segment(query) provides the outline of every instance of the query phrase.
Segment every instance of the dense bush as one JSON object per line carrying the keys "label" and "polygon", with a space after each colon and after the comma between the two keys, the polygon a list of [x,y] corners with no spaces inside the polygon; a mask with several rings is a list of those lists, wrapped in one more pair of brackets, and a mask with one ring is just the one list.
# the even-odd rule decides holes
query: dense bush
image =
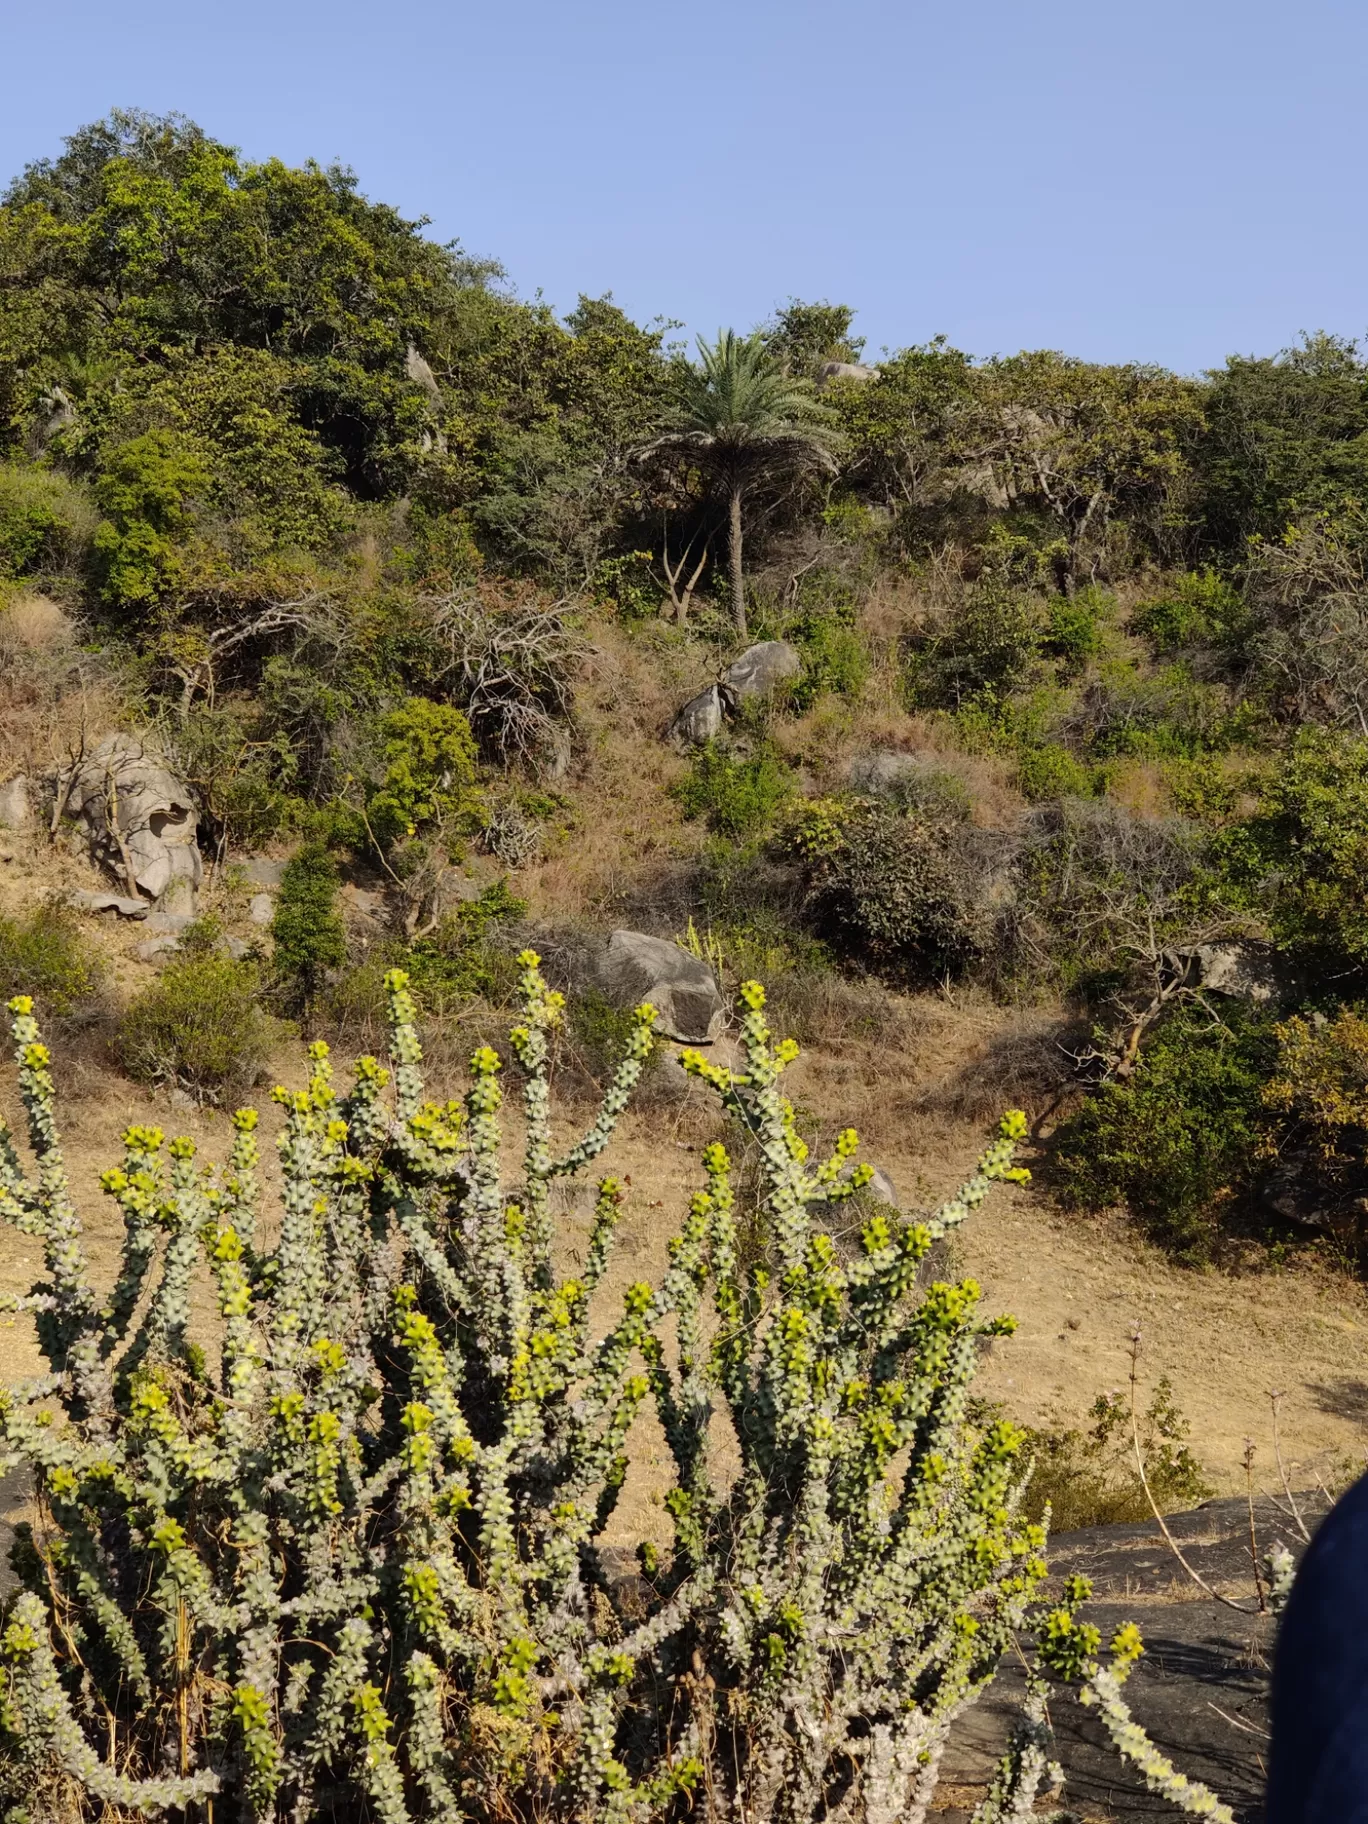
{"label": "dense bush", "polygon": [[1055,1139],[1054,1169],[1061,1197],[1076,1206],[1098,1209],[1124,1204],[1149,1233],[1190,1261],[1211,1258],[1232,1215],[1238,1216],[1257,1179],[1269,1124],[1263,1095],[1278,1053],[1273,1020],[1232,1005],[1218,1020],[1203,1008],[1179,1012],[1157,1029],[1130,1081],[1108,1083],[1060,1126]]}
{"label": "dense bush", "polygon": [[[1043,1517],[1048,1509],[1052,1526],[1058,1531],[1150,1520],[1151,1498],[1162,1514],[1194,1506],[1214,1493],[1186,1442],[1190,1427],[1177,1408],[1169,1379],[1161,1377],[1145,1410],[1132,1416],[1129,1400],[1118,1393],[1099,1394],[1089,1412],[1092,1424],[1085,1433],[1077,1429],[1028,1431],[1027,1448],[1033,1456],[1033,1471],[1023,1508],[1035,1517]],[[1146,1482],[1142,1483],[1135,1464],[1134,1443],[1138,1435]]]}
{"label": "dense bush", "polygon": [[0,579],[80,573],[87,561],[98,518],[87,493],[56,470],[0,461]]}
{"label": "dense bush", "polygon": [[754,835],[767,829],[795,789],[790,768],[772,742],[761,739],[748,754],[733,754],[715,740],[697,751],[686,774],[673,789],[686,818],[703,818],[711,832],[735,838]]}
{"label": "dense bush", "polygon": [[958,971],[980,952],[989,930],[971,869],[958,857],[945,826],[865,800],[848,803],[820,803],[807,807],[786,835],[787,846],[801,860],[806,878],[806,914],[831,951],[908,980],[934,980]]}
{"label": "dense bush", "polygon": [[346,962],[345,932],[335,903],[339,879],[336,862],[323,846],[313,843],[304,845],[285,867],[271,925],[273,978],[287,1009],[295,1013],[311,1006],[330,975]]}
{"label": "dense bush", "polygon": [[126,1071],[140,1081],[173,1084],[215,1104],[252,1087],[287,1029],[259,1006],[260,976],[254,963],[236,961],[219,947],[217,931],[211,921],[202,921],[183,935],[178,953],[152,984],[134,997],[119,1023],[115,1046]]}
{"label": "dense bush", "polygon": [[[796,1048],[771,1041],[757,985],[744,990],[743,1070],[684,1060],[758,1142],[757,1217],[772,1269],[741,1275],[730,1158],[715,1142],[659,1288],[634,1283],[593,1322],[626,1187],[603,1178],[581,1268],[564,1279],[552,1254],[552,1185],[592,1164],[609,1139],[651,1046],[652,1009],[639,1009],[627,1054],[585,1137],[561,1154],[552,1145],[546,1058],[561,1009],[527,954],[513,1051],[523,1083],[525,1154],[513,1185],[501,1182],[501,1059],[481,1046],[463,1104],[426,1102],[405,977],[391,976],[393,1076],[368,1057],[341,1098],[319,1044],[306,1090],[280,1091],[284,1185],[278,1246],[264,1240],[255,1112],[239,1111],[227,1170],[199,1165],[192,1141],[134,1125],[103,1185],[126,1225],[123,1269],[111,1294],[95,1289],[62,1167],[48,1059],[26,998],[10,1008],[37,1175],[0,1146],[0,1210],[43,1239],[46,1272],[37,1325],[49,1372],[0,1401],[0,1463],[33,1476],[45,1525],[21,1529],[0,1655],[6,1674],[0,1789],[11,1807],[89,1816],[219,1805],[262,1820],[318,1817],[667,1820],[701,1790],[763,1824],[796,1816],[925,1819],[946,1734],[1025,1629],[1040,1632],[1026,1715],[996,1776],[1005,1815],[1027,1815],[1046,1769],[1045,1671],[1081,1680],[1121,1750],[1178,1794],[1186,1789],[1132,1721],[1118,1686],[1141,1646],[1130,1628],[1100,1664],[1101,1637],[1074,1618],[1088,1585],[1071,1581],[1061,1607],[1038,1602],[1044,1530],[1019,1520],[1021,1431],[966,1400],[982,1339],[1013,1326],[978,1316],[974,1281],[915,1289],[918,1262],[1004,1178],[1025,1121],[1013,1115],[958,1196],[920,1224],[873,1217],[849,1267],[812,1219],[866,1183],[852,1131],[813,1169],[778,1081]],[[663,1428],[674,1472],[661,1514],[668,1538],[636,1537],[637,1574],[625,1579],[599,1544],[619,1505],[630,1426],[648,1398]],[[219,1360],[189,1338],[194,1277],[207,1266],[222,1318]],[[741,1461],[728,1487],[711,1468],[714,1407],[724,1407]],[[1229,1821],[1204,1788],[1190,1786],[1188,1804]]]}
{"label": "dense bush", "polygon": [[98,956],[84,940],[74,913],[57,903],[34,911],[26,918],[0,917],[0,996],[8,998],[18,994],[30,995],[46,1015],[66,1015],[98,989],[105,974]]}

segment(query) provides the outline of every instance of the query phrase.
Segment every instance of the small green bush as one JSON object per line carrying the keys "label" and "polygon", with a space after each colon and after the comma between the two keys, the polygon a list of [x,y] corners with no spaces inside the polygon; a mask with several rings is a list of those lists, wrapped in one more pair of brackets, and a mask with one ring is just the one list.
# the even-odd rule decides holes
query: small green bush
{"label": "small green bush", "polygon": [[1010,587],[994,576],[974,586],[944,619],[915,635],[905,659],[909,707],[960,710],[979,703],[993,703],[1030,682],[1047,626],[1043,604],[1035,593]]}
{"label": "small green bush", "polygon": [[97,990],[104,975],[100,960],[86,945],[73,912],[59,904],[37,909],[22,920],[0,916],[0,1002],[19,994],[29,995],[49,1015],[65,1015]]}
{"label": "small green bush", "polygon": [[476,747],[466,715],[457,709],[414,696],[382,719],[379,728],[384,771],[374,790],[368,794],[366,813],[371,833],[385,849],[430,829],[443,840],[455,839],[477,827],[481,804],[476,782]]}
{"label": "small green bush", "polygon": [[1048,606],[1043,643],[1045,652],[1062,660],[1068,669],[1076,670],[1102,650],[1105,623],[1114,606],[1112,598],[1096,586],[1090,585],[1079,590],[1072,596],[1055,597]]}
{"label": "small green bush", "polygon": [[[1135,1465],[1131,1415],[1128,1401],[1116,1392],[1098,1395],[1090,1411],[1092,1425],[1085,1433],[1072,1428],[1061,1431],[1028,1430],[1027,1451],[1035,1462],[1024,1501],[1025,1512],[1039,1520],[1049,1508],[1052,1529],[1060,1531],[1149,1520],[1152,1510]],[[1172,1385],[1166,1376],[1160,1380],[1137,1425],[1146,1483],[1161,1514],[1193,1507],[1215,1492],[1185,1441],[1191,1429],[1174,1402]]]}
{"label": "small green bush", "polygon": [[1233,1004],[1219,1024],[1202,1008],[1181,1011],[1160,1028],[1146,1046],[1132,1079],[1106,1085],[1057,1131],[1054,1167],[1060,1195],[1071,1206],[1096,1210],[1124,1204],[1149,1235],[1188,1261],[1199,1262],[1212,1257],[1224,1227],[1252,1189],[1268,1119],[1264,1112],[1264,1091],[1277,1057],[1277,1040],[1272,1020]]}
{"label": "small green bush", "polygon": [[320,843],[308,843],[290,860],[284,871],[271,928],[273,943],[273,977],[290,1012],[304,1011],[313,1003],[330,973],[342,967],[346,960],[345,934],[336,903],[339,876],[335,860]]}
{"label": "small green bush", "polygon": [[804,711],[825,694],[851,699],[858,697],[870,672],[870,656],[865,642],[856,627],[840,614],[812,615],[789,632],[802,655],[802,673],[791,687],[789,700],[794,709]]}
{"label": "small green bush", "polygon": [[1159,653],[1169,653],[1187,646],[1236,642],[1247,629],[1249,617],[1239,591],[1215,570],[1207,569],[1185,574],[1163,593],[1138,605],[1131,615],[1131,627],[1150,641]]}
{"label": "small green bush", "polygon": [[806,877],[806,911],[817,932],[833,952],[904,979],[937,979],[960,970],[980,952],[984,934],[980,909],[975,908],[972,882],[953,859],[946,827],[869,801],[818,801],[806,807],[785,838],[789,851],[801,859]]}
{"label": "small green bush", "polygon": [[794,788],[791,769],[772,743],[761,740],[749,756],[732,756],[714,741],[697,751],[687,774],[672,789],[687,819],[703,818],[709,830],[728,837],[744,837],[768,829],[781,807],[792,797]]}
{"label": "small green bush", "polygon": [[417,1002],[423,1011],[440,1017],[452,1011],[476,994],[501,1003],[509,999],[516,985],[518,967],[512,947],[499,936],[526,914],[526,903],[511,893],[505,881],[501,880],[485,888],[476,900],[465,902],[445,914],[434,931],[410,945],[406,960]]}
{"label": "small green bush", "polygon": [[1048,743],[1042,746],[1024,749],[1018,762],[1017,781],[1022,794],[1035,803],[1067,797],[1089,797],[1097,794],[1098,771],[1084,764],[1068,749],[1057,743]]}
{"label": "small green bush", "polygon": [[218,931],[207,919],[189,929],[181,941],[181,952],[152,985],[135,997],[118,1025],[115,1048],[126,1071],[138,1081],[176,1084],[211,1103],[250,1088],[264,1068],[274,1047],[290,1029],[259,1006],[260,976],[254,964],[235,961],[218,947]]}
{"label": "small green bush", "polygon": [[87,492],[54,470],[8,462],[0,464],[0,579],[78,570],[86,563],[98,517]]}

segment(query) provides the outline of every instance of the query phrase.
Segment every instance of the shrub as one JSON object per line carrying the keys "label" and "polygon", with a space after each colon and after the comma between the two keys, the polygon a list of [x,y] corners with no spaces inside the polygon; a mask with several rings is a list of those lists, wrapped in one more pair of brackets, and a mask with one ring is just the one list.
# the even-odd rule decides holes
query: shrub
{"label": "shrub", "polygon": [[1068,749],[1057,743],[1024,749],[1020,757],[1017,774],[1018,784],[1025,797],[1036,802],[1053,800],[1065,797],[1089,797],[1097,794],[1098,770],[1086,766]]}
{"label": "shrub", "polygon": [[173,1083],[212,1103],[250,1087],[257,1079],[287,1028],[258,1005],[260,978],[255,964],[235,961],[218,947],[216,928],[206,919],[184,933],[179,954],[150,986],[134,998],[119,1024],[115,1045],[125,1069],[138,1081]]}
{"label": "shrub", "polygon": [[901,978],[933,980],[960,969],[979,952],[985,935],[982,905],[975,906],[972,875],[955,857],[947,829],[871,802],[839,803],[821,800],[807,807],[786,835],[789,848],[802,858],[806,876],[806,909],[817,931],[835,954],[855,958]]}
{"label": "shrub", "polygon": [[1262,1097],[1276,1054],[1276,1031],[1268,1018],[1232,1005],[1219,1024],[1201,1008],[1177,1012],[1147,1043],[1132,1079],[1107,1085],[1061,1126],[1056,1135],[1054,1168],[1063,1200],[1077,1207],[1101,1209],[1124,1203],[1149,1234],[1187,1259],[1198,1262],[1212,1256],[1224,1225],[1254,1185],[1267,1126]]}
{"label": "shrub", "polygon": [[771,742],[760,740],[748,756],[734,756],[712,741],[696,752],[687,774],[672,788],[686,818],[703,818],[712,832],[732,837],[745,837],[767,829],[793,792],[792,770]]}
{"label": "shrub", "polygon": [[[1088,1431],[1028,1431],[1026,1447],[1033,1459],[1033,1473],[1022,1507],[1034,1518],[1043,1518],[1048,1507],[1052,1526],[1059,1531],[1148,1520],[1153,1510],[1135,1466],[1130,1401],[1116,1392],[1099,1394],[1089,1413],[1093,1422]],[[1161,1377],[1137,1425],[1146,1483],[1161,1514],[1195,1506],[1214,1492],[1185,1441],[1191,1429],[1174,1402],[1171,1382]]]}
{"label": "shrub", "polygon": [[284,1004],[294,1012],[308,1007],[318,995],[330,973],[346,962],[345,936],[336,901],[339,874],[335,862],[324,846],[313,842],[301,848],[284,870],[271,928],[273,943],[273,976],[284,995]]}
{"label": "shrub", "polygon": [[476,828],[481,805],[476,783],[476,750],[469,723],[462,711],[415,696],[382,718],[379,729],[384,773],[367,797],[367,820],[376,841],[386,849],[431,828],[441,837],[456,838]]}
{"label": "shrub", "polygon": [[411,945],[406,959],[415,998],[422,1009],[436,1015],[446,1015],[475,994],[502,1001],[509,999],[518,975],[508,943],[499,944],[499,934],[526,914],[527,904],[511,893],[505,880],[488,885],[475,900],[464,902],[445,914],[432,932]]}
{"label": "shrub", "polygon": [[1317,1013],[1309,1019],[1298,1015],[1276,1026],[1277,1053],[1274,1072],[1263,1091],[1264,1105],[1284,1117],[1279,1150],[1309,1152],[1319,1172],[1333,1184],[1357,1183],[1363,1173],[1368,1132],[1368,1021],[1360,1008],[1340,1008],[1333,1019]]}
{"label": "shrub", "polygon": [[87,947],[74,914],[58,903],[36,910],[21,919],[0,916],[0,996],[7,998],[19,994],[30,996],[49,1015],[65,1015],[99,988],[104,973],[99,958]]}
{"label": "shrub", "polygon": [[1105,620],[1114,609],[1113,599],[1093,584],[1079,590],[1072,596],[1055,597],[1048,605],[1043,638],[1043,649],[1050,655],[1061,659],[1069,670],[1076,670],[1102,650]]}
{"label": "shrub", "polygon": [[1214,569],[1186,573],[1159,595],[1138,604],[1131,614],[1131,627],[1150,641],[1159,653],[1169,653],[1187,646],[1236,642],[1247,629],[1249,619],[1239,591]]}
{"label": "shrub", "polygon": [[86,492],[54,470],[0,462],[0,579],[80,571],[87,561],[97,516]]}
{"label": "shrub", "polygon": [[1368,965],[1368,742],[1312,728],[1302,730],[1267,783],[1258,812],[1218,834],[1213,859],[1227,887],[1267,921],[1280,947],[1296,956],[1299,966],[1331,975]]}
{"label": "shrub", "polygon": [[[426,1102],[405,977],[390,976],[393,1076],[368,1057],[339,1099],[325,1046],[313,1045],[308,1088],[274,1093],[285,1114],[279,1246],[264,1243],[255,1112],[239,1111],[227,1170],[201,1167],[192,1141],[134,1125],[103,1185],[125,1222],[124,1267],[112,1293],[94,1286],[62,1167],[48,1059],[26,998],[12,1003],[20,1082],[39,1171],[27,1179],[12,1146],[0,1147],[1,1208],[42,1239],[46,1259],[37,1333],[51,1372],[0,1400],[0,1459],[33,1477],[45,1525],[21,1531],[5,1632],[0,1789],[13,1808],[62,1803],[82,1816],[206,1806],[265,1821],[330,1817],[626,1820],[675,1818],[699,1789],[761,1824],[814,1815],[860,1763],[847,1803],[854,1824],[927,1815],[944,1738],[1025,1627],[1039,1631],[1026,1714],[994,1782],[1006,1816],[1027,1816],[1046,1767],[1045,1672],[1081,1680],[1121,1749],[1197,1809],[1230,1823],[1205,1788],[1184,1785],[1132,1721],[1118,1687],[1140,1644],[1131,1628],[1099,1664],[1100,1636],[1074,1618],[1087,1582],[1072,1579],[1060,1607],[1038,1603],[1044,1530],[1019,1521],[1021,1431],[967,1401],[981,1340],[1013,1326],[980,1318],[974,1281],[915,1289],[918,1263],[1005,1178],[1025,1121],[1012,1115],[960,1194],[922,1223],[872,1217],[849,1267],[812,1219],[868,1182],[851,1132],[812,1170],[778,1081],[795,1048],[772,1043],[758,985],[743,990],[742,1069],[731,1073],[690,1052],[683,1059],[757,1142],[755,1213],[773,1271],[738,1271],[738,1209],[726,1148],[714,1142],[660,1286],[629,1285],[604,1331],[595,1320],[625,1186],[602,1178],[581,1268],[560,1279],[552,1254],[551,1186],[590,1165],[607,1143],[651,1047],[652,1010],[643,1007],[597,1120],[568,1152],[553,1152],[546,1059],[561,1007],[527,954],[513,1047],[523,1084],[525,1155],[512,1185],[501,1183],[500,1057],[481,1046],[463,1104]],[[618,1507],[631,1424],[650,1399],[674,1464],[665,1540],[638,1539],[636,1577],[623,1577],[597,1545]],[[218,1361],[189,1339],[193,1277],[207,1265],[222,1318]],[[741,1462],[727,1487],[711,1471],[714,1406],[724,1406]]]}
{"label": "shrub", "polygon": [[906,660],[910,706],[958,710],[982,701],[996,701],[1029,682],[1047,624],[1042,602],[1034,593],[1013,588],[994,576],[971,588],[943,619],[922,630],[913,640]]}

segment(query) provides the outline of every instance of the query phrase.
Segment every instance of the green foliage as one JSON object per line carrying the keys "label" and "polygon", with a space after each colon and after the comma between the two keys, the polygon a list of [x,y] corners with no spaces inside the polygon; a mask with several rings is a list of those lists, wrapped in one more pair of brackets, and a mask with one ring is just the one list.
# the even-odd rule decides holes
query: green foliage
{"label": "green foliage", "polygon": [[506,929],[524,917],[528,905],[511,892],[503,879],[484,888],[477,898],[463,902],[444,915],[433,932],[411,944],[406,961],[417,1002],[423,1010],[437,1016],[450,1014],[472,996],[479,995],[503,1004],[510,998],[518,972],[505,937]]}
{"label": "green foliage", "polygon": [[1318,1011],[1310,1018],[1297,1015],[1276,1026],[1277,1052],[1275,1070],[1263,1090],[1264,1105],[1282,1116],[1277,1137],[1279,1151],[1309,1155],[1320,1178],[1340,1188],[1356,1188],[1363,1172],[1368,1131],[1368,1022],[1361,1007],[1340,1007],[1332,1019]]}
{"label": "green foliage", "polygon": [[1131,1080],[1107,1084],[1062,1125],[1057,1134],[1055,1163],[1061,1195],[1078,1208],[1101,1209],[1123,1204],[1151,1235],[1189,1261],[1210,1259],[1232,1214],[1237,1215],[1256,1178],[1262,1138],[1268,1127],[1262,1098],[1277,1052],[1273,1021],[1232,1004],[1218,1023],[1202,1007],[1174,1014],[1150,1039]]}
{"label": "green foliage", "polygon": [[468,719],[460,710],[415,696],[380,720],[383,774],[374,790],[367,795],[366,815],[371,833],[385,849],[431,828],[450,841],[475,828],[482,806],[476,782],[476,750]]}
{"label": "green foliage", "polygon": [[152,984],[134,997],[118,1025],[115,1048],[126,1071],[138,1081],[178,1085],[208,1102],[218,1102],[251,1087],[265,1067],[272,1051],[289,1029],[259,1006],[260,976],[254,963],[234,961],[220,946],[214,922],[203,919],[182,936],[178,953]]}
{"label": "green foliage", "polygon": [[68,907],[57,904],[33,910],[26,918],[0,917],[0,993],[6,1000],[18,994],[30,996],[47,1015],[65,1015],[96,993],[104,974],[99,958],[84,941],[77,919]]}
{"label": "green foliage", "polygon": [[850,336],[855,312],[849,306],[826,303],[806,303],[792,298],[763,332],[766,351],[790,373],[812,378],[824,362],[859,363],[864,346],[864,339]]}
{"label": "green foliage", "polygon": [[959,710],[977,705],[991,706],[1029,682],[1047,626],[1044,606],[1037,595],[1017,587],[996,572],[968,589],[943,619],[917,632],[906,654],[910,706]]}
{"label": "green foliage", "polygon": [[132,440],[111,453],[96,488],[96,500],[106,516],[95,532],[94,547],[101,571],[104,600],[119,607],[145,609],[155,604],[182,573],[179,543],[188,526],[193,500],[209,487],[209,472],[202,458],[182,436],[168,431],[153,431]]}
{"label": "green foliage", "polygon": [[1095,586],[1090,585],[1069,596],[1057,596],[1048,605],[1043,633],[1042,647],[1047,653],[1064,661],[1067,670],[1077,670],[1102,650],[1105,627],[1114,610],[1113,600]]}
{"label": "green foliage", "polygon": [[714,740],[698,750],[691,761],[689,771],[672,788],[686,818],[703,818],[711,831],[734,838],[754,835],[768,829],[783,806],[794,793],[792,770],[772,742],[760,739],[749,754],[735,756]]}
{"label": "green foliage", "polygon": [[86,492],[53,469],[0,461],[0,580],[79,572],[86,564],[97,519]]}
{"label": "green foliage", "polygon": [[982,904],[976,904],[972,880],[955,858],[946,826],[873,801],[825,801],[807,804],[786,832],[786,846],[802,865],[806,886],[806,911],[816,931],[834,955],[847,957],[906,980],[936,980],[959,971],[979,953],[987,935]]}
{"label": "green foliage", "polygon": [[1099,1394],[1089,1413],[1093,1423],[1085,1433],[1072,1428],[1061,1431],[1028,1430],[1026,1447],[1035,1461],[1023,1508],[1034,1518],[1043,1518],[1048,1506],[1052,1528],[1059,1532],[1149,1520],[1153,1509],[1135,1466],[1134,1439],[1138,1435],[1146,1482],[1159,1512],[1167,1513],[1195,1506],[1215,1492],[1185,1441],[1191,1429],[1175,1404],[1171,1382],[1162,1376],[1133,1429],[1130,1402],[1117,1392]]}
{"label": "green foliage", "polygon": [[1057,743],[1048,743],[1041,746],[1023,748],[1018,762],[1017,779],[1020,790],[1033,802],[1049,801],[1065,797],[1087,797],[1097,795],[1101,781],[1097,769],[1085,765],[1067,748]]}
{"label": "green foliage", "polygon": [[1368,394],[1364,366],[1353,343],[1318,333],[1274,357],[1231,357],[1224,368],[1212,374],[1204,403],[1205,424],[1198,472],[1201,484],[1199,508],[1208,538],[1220,549],[1239,559],[1250,536],[1276,540],[1305,510],[1322,511],[1349,499],[1368,499]]}
{"label": "green foliage", "polygon": [[1332,974],[1368,964],[1368,743],[1316,729],[1302,729],[1267,782],[1257,813],[1219,833],[1214,861],[1230,891],[1268,924],[1279,946],[1306,964]]}
{"label": "green foliage", "polygon": [[346,962],[345,934],[335,901],[339,880],[336,862],[320,843],[306,843],[284,869],[271,927],[273,945],[272,974],[287,1007],[292,1013],[310,1007],[330,974]]}
{"label": "green foliage", "polygon": [[1141,602],[1131,613],[1131,627],[1150,641],[1158,652],[1167,654],[1188,646],[1233,644],[1248,632],[1248,615],[1240,592],[1215,569],[1185,572],[1161,594]]}
{"label": "green foliage", "polygon": [[869,650],[854,621],[853,603],[838,603],[811,608],[785,629],[785,635],[802,654],[802,672],[791,687],[789,700],[793,708],[802,713],[825,694],[853,700],[858,698],[871,670]]}
{"label": "green foliage", "polygon": [[[627,1187],[603,1178],[581,1267],[563,1279],[552,1260],[552,1185],[589,1167],[609,1140],[651,1048],[652,1009],[642,1008],[596,1121],[564,1154],[552,1147],[547,1059],[563,1007],[525,955],[521,1021],[509,1038],[523,1085],[524,1156],[514,1182],[501,1182],[501,1059],[480,1047],[461,1102],[427,1101],[406,977],[391,974],[391,1070],[364,1058],[349,1094],[335,1093],[326,1046],[312,1046],[308,1088],[274,1093],[284,1115],[279,1243],[265,1242],[255,1112],[239,1111],[225,1167],[201,1167],[191,1141],[135,1125],[103,1186],[125,1223],[122,1270],[111,1293],[93,1284],[61,1162],[48,1057],[26,999],[10,1009],[37,1173],[29,1179],[4,1135],[0,1208],[43,1242],[45,1279],[37,1332],[51,1372],[0,1400],[0,1461],[33,1477],[47,1521],[15,1553],[24,1582],[6,1615],[3,1782],[16,1806],[59,1778],[80,1815],[216,1805],[266,1821],[369,1813],[390,1824],[462,1813],[485,1824],[540,1816],[549,1768],[578,1818],[664,1820],[700,1786],[764,1824],[817,1808],[832,1779],[886,1730],[889,1757],[855,1823],[908,1810],[956,1715],[984,1689],[1018,1630],[1041,1621],[1044,1530],[1016,1519],[1023,1433],[1001,1418],[977,1418],[966,1397],[984,1336],[1009,1334],[1011,1320],[980,1318],[974,1281],[916,1289],[917,1264],[1004,1179],[1026,1123],[1012,1114],[961,1192],[920,1224],[871,1219],[849,1267],[811,1213],[840,1206],[869,1179],[852,1131],[812,1167],[778,1082],[797,1048],[771,1038],[758,985],[743,988],[742,1068],[728,1072],[689,1052],[683,1063],[758,1142],[754,1208],[739,1207],[726,1148],[713,1143],[660,1285],[629,1285],[604,1331],[591,1318]],[[649,1399],[674,1467],[661,1539],[638,1539],[639,1577],[623,1584],[597,1548],[618,1507],[631,1424]],[[215,1362],[189,1336],[196,1275],[207,1272],[222,1322]],[[739,1226],[763,1225],[778,1272],[745,1276],[737,1264]],[[741,1462],[724,1487],[711,1472],[713,1409],[723,1405]],[[813,1759],[807,1713],[825,1715],[830,1739]]]}

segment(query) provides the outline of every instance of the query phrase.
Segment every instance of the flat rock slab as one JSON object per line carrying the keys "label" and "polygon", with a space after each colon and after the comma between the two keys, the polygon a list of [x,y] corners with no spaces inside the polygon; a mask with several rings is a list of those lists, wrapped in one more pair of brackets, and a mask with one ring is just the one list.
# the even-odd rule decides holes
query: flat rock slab
{"label": "flat rock slab", "polygon": [[[1209,1785],[1244,1824],[1260,1822],[1267,1750],[1267,1695],[1276,1621],[1256,1613],[1241,1615],[1205,1596],[1184,1574],[1154,1522],[1087,1529],[1050,1538],[1051,1589],[1072,1573],[1091,1577],[1095,1594],[1079,1613],[1098,1627],[1105,1644],[1120,1625],[1132,1620],[1142,1632],[1146,1650],[1124,1687],[1133,1716],[1182,1772]],[[1049,1706],[1058,1757],[1067,1775],[1063,1802],[1089,1817],[1172,1818],[1173,1806],[1145,1790],[1142,1776],[1120,1762],[1098,1718],[1067,1692],[1057,1691]],[[1215,1500],[1166,1522],[1190,1564],[1221,1593],[1254,1606],[1248,1506],[1244,1499]],[[955,1722],[941,1773],[946,1785],[981,1787],[991,1778],[1024,1696],[1021,1669],[1010,1656],[984,1698]],[[1285,1512],[1268,1498],[1255,1502],[1255,1523],[1260,1555],[1278,1538],[1295,1552],[1300,1542]],[[1326,1510],[1323,1497],[1301,1504],[1310,1528]]]}
{"label": "flat rock slab", "polygon": [[80,890],[68,894],[68,902],[77,909],[94,913],[113,911],[122,917],[145,920],[150,910],[149,901],[121,896],[110,892]]}

